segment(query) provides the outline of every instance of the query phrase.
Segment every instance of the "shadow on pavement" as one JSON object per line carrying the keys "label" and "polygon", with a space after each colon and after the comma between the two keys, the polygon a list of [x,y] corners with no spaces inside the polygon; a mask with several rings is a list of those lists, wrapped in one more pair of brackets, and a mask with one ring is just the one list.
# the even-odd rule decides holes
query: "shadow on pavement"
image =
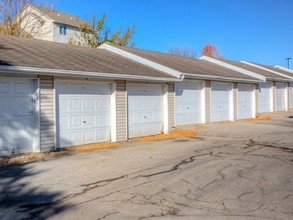
{"label": "shadow on pavement", "polygon": [[42,219],[46,219],[51,216],[55,214],[63,211],[69,208],[69,205],[59,204],[55,204],[54,201],[58,201],[58,197],[60,198],[62,192],[50,192],[44,188],[48,188],[51,186],[45,185],[42,190],[42,182],[37,186],[31,184],[30,177],[40,174],[33,171],[29,168],[28,164],[24,164],[22,165],[17,165],[6,167],[0,168],[0,211],[2,219],[35,219],[33,218]]}

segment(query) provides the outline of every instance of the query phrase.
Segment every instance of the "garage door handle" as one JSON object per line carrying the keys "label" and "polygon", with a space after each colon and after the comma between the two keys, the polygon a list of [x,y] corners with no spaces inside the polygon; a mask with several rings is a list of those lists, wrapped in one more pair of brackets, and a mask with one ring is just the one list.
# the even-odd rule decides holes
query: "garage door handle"
{"label": "garage door handle", "polygon": [[146,119],[146,116],[143,117]]}
{"label": "garage door handle", "polygon": [[86,123],[86,121],[83,121],[83,123]]}

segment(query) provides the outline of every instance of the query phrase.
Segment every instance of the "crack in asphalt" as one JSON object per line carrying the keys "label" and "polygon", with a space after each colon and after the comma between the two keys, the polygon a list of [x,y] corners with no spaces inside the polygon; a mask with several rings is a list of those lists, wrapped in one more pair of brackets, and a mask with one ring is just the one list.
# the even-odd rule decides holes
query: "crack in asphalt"
{"label": "crack in asphalt", "polygon": [[244,147],[244,149],[255,146],[256,145],[257,145],[269,148],[278,149],[286,152],[293,153],[293,149],[286,147],[282,147],[276,146],[272,144],[269,144],[261,142],[257,142],[252,139],[249,139],[249,141],[250,143],[246,145],[248,146]]}
{"label": "crack in asphalt", "polygon": [[[247,145],[241,149],[256,148],[237,154],[233,154],[222,152],[211,152],[210,149],[218,149],[229,146],[229,144],[202,149],[195,151],[197,154],[182,160],[174,165],[173,164],[162,164],[150,167],[116,177],[81,185],[80,186],[85,188],[80,192],[67,195],[57,200],[51,202],[31,204],[26,204],[19,207],[23,210],[16,211],[28,213],[31,219],[35,218],[49,207],[56,206],[61,204],[68,200],[84,194],[99,187],[107,186],[109,184],[123,179],[130,178],[132,180],[140,178],[148,178],[174,172],[184,166],[194,162],[198,157],[207,156],[222,157],[221,153],[233,156],[254,156],[253,152],[265,148],[279,149],[283,152],[293,153],[292,149],[284,147],[280,147],[265,143],[257,142],[252,139],[249,139]],[[152,195],[147,194],[131,193],[130,198],[117,200],[110,200],[113,202],[118,201],[116,202],[144,205],[150,204],[159,207],[161,211],[161,215],[153,215],[145,217],[141,217],[140,219],[163,216],[180,216],[181,210],[174,206],[167,204],[170,203],[178,206],[187,207],[191,207],[201,209],[219,211],[224,211],[227,216],[238,216],[233,214],[233,210],[228,208],[224,202],[229,199],[225,198],[219,201],[207,201],[191,198],[192,190],[188,189],[185,194],[178,194],[164,189]],[[205,191],[207,187],[217,184],[221,181],[227,180],[224,170],[234,166],[241,167],[239,164],[228,163],[223,165],[221,169],[216,170],[216,175],[221,179],[213,179],[197,190],[198,191]],[[102,196],[100,196],[72,205],[74,206],[105,198],[117,193],[126,193],[126,190],[133,189],[155,181],[156,180],[150,180],[119,190],[113,191]],[[184,204],[183,202],[179,202],[170,197],[159,195],[164,192],[174,193],[187,199],[193,201],[204,202],[208,204],[214,203],[223,206],[221,207],[211,207],[201,204]],[[244,202],[242,197],[256,192],[258,189],[261,194],[261,198],[267,196],[266,190],[262,187],[262,182],[258,181],[256,185],[257,189],[241,193],[241,194],[237,196],[236,200],[240,202]],[[253,180],[244,176],[244,172],[258,168],[256,163],[252,167],[242,167],[242,170],[237,170],[235,173],[238,177],[245,178],[249,180]],[[146,174],[140,174],[140,173],[156,169],[160,167],[164,167],[172,165],[170,168],[157,172]],[[267,209],[263,203],[255,202],[260,204],[253,209],[248,210],[249,213],[255,212],[261,209]],[[113,212],[105,215],[96,220],[104,219],[120,212]],[[274,155],[273,156],[265,155],[259,155],[266,158],[283,160]],[[291,212],[277,211],[277,205],[273,211],[275,212],[286,213],[292,214]],[[192,183],[185,179],[183,179],[184,182],[192,186]],[[287,195],[285,200],[293,195]],[[254,216],[248,214],[244,216]],[[198,197],[202,197],[200,193]],[[240,159],[235,158],[235,161]],[[203,151],[203,153],[198,153]]]}
{"label": "crack in asphalt", "polygon": [[209,153],[198,155],[192,156],[188,158],[183,160],[169,169],[167,170],[162,171],[149,174],[144,175],[140,175],[133,178],[132,179],[140,178],[141,177],[146,178],[159,175],[168,173],[173,172],[179,169],[182,165],[186,165],[193,162],[197,157],[206,156],[210,156],[214,153],[210,152]]}
{"label": "crack in asphalt", "polygon": [[[92,190],[98,187],[104,186],[115,181],[129,177],[131,175],[139,173],[148,170],[153,169],[158,167],[152,167],[144,170],[140,170],[135,172],[119,176],[119,177],[102,180],[87,184],[80,185],[83,187],[87,187],[80,192],[71,194],[70,194],[52,202],[40,203],[29,204],[21,205],[20,208],[25,210],[20,210],[16,212],[20,213],[23,212],[31,214],[35,213],[32,211],[38,209],[43,208],[43,210],[38,210],[37,212],[38,214],[45,210],[46,207],[49,207],[59,205],[65,202],[66,200],[71,199],[84,194],[91,190]],[[188,158],[183,160],[169,169],[167,170],[147,175],[140,175],[133,178],[131,179],[135,179],[141,177],[149,177],[172,172],[176,171],[180,166],[188,164],[193,162],[196,158],[201,156],[212,155],[212,151],[208,153],[199,155],[192,156]],[[121,191],[124,191],[125,189],[107,194],[106,195],[95,198],[94,200],[100,199]],[[36,217],[36,215],[31,215],[32,219]],[[164,166],[166,165],[162,165],[160,166]],[[105,185],[100,185],[103,184]]]}
{"label": "crack in asphalt", "polygon": [[116,212],[109,213],[99,218],[97,218],[97,220],[101,220],[106,218],[112,215],[114,215],[120,213],[116,211]]}

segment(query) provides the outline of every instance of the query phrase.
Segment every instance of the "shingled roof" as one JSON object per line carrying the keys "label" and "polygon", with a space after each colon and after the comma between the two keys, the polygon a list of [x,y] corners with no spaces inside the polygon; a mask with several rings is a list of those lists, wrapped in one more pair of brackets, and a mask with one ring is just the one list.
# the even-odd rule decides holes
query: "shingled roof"
{"label": "shingled roof", "polygon": [[256,80],[256,78],[243,74],[237,71],[232,70],[228,68],[217,65],[207,61],[198,59],[180,56],[169,54],[162,53],[139,49],[119,46],[111,45],[112,46],[125,51],[136,55],[173,69],[183,73],[186,73],[200,75],[203,77],[206,75],[213,76],[225,77],[244,80]]}
{"label": "shingled roof", "polygon": [[56,11],[56,10],[44,7],[29,3],[29,5],[30,5],[35,8],[41,12],[45,15],[53,20],[53,22],[58,23],[65,24],[74,27],[79,27],[80,25],[81,24],[86,22],[82,20],[81,19],[74,15],[58,11]]}
{"label": "shingled roof", "polygon": [[251,63],[267,69],[277,72],[290,77],[292,78],[293,76],[293,74],[281,69],[266,65],[256,63],[252,62],[249,63]]}
{"label": "shingled roof", "polygon": [[278,79],[289,79],[285,77],[277,74],[272,73],[272,72],[255,67],[245,63],[234,61],[223,59],[218,59],[221,61],[225,63],[233,65],[246,70],[262,75],[269,78]]}
{"label": "shingled roof", "polygon": [[103,73],[122,74],[139,76],[173,78],[172,76],[164,72],[156,70],[152,68],[103,49],[96,49],[88,47],[71,45],[44,41],[32,39],[27,39],[0,35],[0,65],[42,68],[60,70],[84,71],[87,72]]}

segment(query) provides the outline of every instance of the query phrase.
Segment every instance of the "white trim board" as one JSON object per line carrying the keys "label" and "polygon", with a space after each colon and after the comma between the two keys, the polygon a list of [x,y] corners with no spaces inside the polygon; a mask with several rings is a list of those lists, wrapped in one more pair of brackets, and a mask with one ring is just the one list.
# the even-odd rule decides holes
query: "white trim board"
{"label": "white trim board", "polygon": [[213,58],[205,56],[201,56],[199,59],[207,61],[221,66],[238,72],[241,74],[244,74],[257,79],[264,81],[266,81],[266,77],[263,76],[259,74],[255,73],[251,71],[246,70],[236,66],[229,64]]}
{"label": "white trim board", "polygon": [[121,49],[117,48],[106,43],[105,43],[100,46],[96,49],[104,49],[111,52],[119,55],[124,57],[135,61],[148,66],[154,69],[164,72],[168,74],[176,77],[183,80],[184,76],[181,72],[178,71],[165,66],[149,60]]}
{"label": "white trim board", "polygon": [[282,76],[284,77],[292,80],[293,78],[293,77],[288,76],[283,74],[276,71],[271,70],[261,66],[245,61],[241,61],[239,62],[244,63],[251,66],[267,71],[268,71],[277,75]]}

